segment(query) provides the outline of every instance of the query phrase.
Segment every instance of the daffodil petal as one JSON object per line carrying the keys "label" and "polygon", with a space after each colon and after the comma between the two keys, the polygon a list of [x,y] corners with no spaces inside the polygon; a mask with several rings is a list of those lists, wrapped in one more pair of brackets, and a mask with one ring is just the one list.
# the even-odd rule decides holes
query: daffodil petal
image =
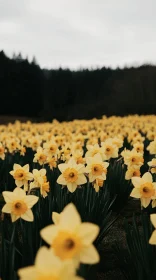
{"label": "daffodil petal", "polygon": [[21,218],[27,221],[31,221],[30,222],[34,220],[34,217],[31,209],[28,209],[25,213],[21,215]]}
{"label": "daffodil petal", "polygon": [[147,208],[150,203],[151,199],[152,198],[141,198],[141,205],[145,208]]}
{"label": "daffodil petal", "polygon": [[132,184],[133,184],[135,188],[139,188],[142,183],[142,178],[138,177],[133,177],[131,178]]}
{"label": "daffodil petal", "polygon": [[[35,264],[39,271],[40,271],[44,274],[45,272],[51,274],[59,272],[59,271],[61,267],[61,263],[60,259],[53,254],[52,250],[47,248],[47,247],[44,246],[40,248],[36,256]],[[44,259],[43,257],[44,255]]]}
{"label": "daffodil petal", "polygon": [[18,270],[18,274],[22,280],[28,280],[26,279],[32,280],[37,278],[37,276],[38,272],[37,272],[35,267],[34,266],[30,266],[28,267],[22,268]]}
{"label": "daffodil petal", "polygon": [[66,183],[67,185],[68,190],[72,193],[76,190],[77,186],[77,184],[75,183]]}
{"label": "daffodil petal", "polygon": [[74,230],[80,226],[81,222],[81,218],[74,204],[71,203],[67,205],[61,213],[59,225],[63,228],[69,230]]}
{"label": "daffodil petal", "polygon": [[78,174],[78,178],[76,182],[78,185],[82,185],[86,183],[87,181],[87,180],[84,174],[80,174],[79,176]]}
{"label": "daffodil petal", "polygon": [[62,174],[58,177],[57,182],[58,184],[63,185],[67,185],[67,183],[65,179]]}
{"label": "daffodil petal", "polygon": [[24,171],[29,172],[29,164],[27,164],[23,166]]}
{"label": "daffodil petal", "polygon": [[98,235],[99,231],[99,227],[97,225],[89,223],[85,222],[87,223],[82,223],[80,226],[79,231],[78,229],[78,234],[82,239],[83,244],[87,246],[95,240]]}
{"label": "daffodil petal", "polygon": [[140,198],[141,197],[140,190],[137,188],[133,188],[132,192],[131,192],[130,196],[136,198]]}
{"label": "daffodil petal", "polygon": [[26,195],[25,191],[22,189],[18,187],[16,187],[13,192],[17,197],[25,197]]}
{"label": "daffodil petal", "polygon": [[32,208],[33,205],[36,204],[39,199],[40,198],[34,195],[27,195],[24,200],[26,203],[28,207],[28,208]]}
{"label": "daffodil petal", "polygon": [[95,247],[91,244],[91,245],[84,248],[83,249],[81,253],[80,254],[80,262],[86,264],[94,264],[99,262],[100,258],[98,253]]}
{"label": "daffodil petal", "polygon": [[59,223],[60,219],[60,214],[56,212],[53,212],[52,215],[52,221],[55,222],[53,223],[57,225]]}
{"label": "daffodil petal", "polygon": [[14,222],[20,218],[21,217],[12,213],[11,214],[11,218],[12,222]]}
{"label": "daffodil petal", "polygon": [[14,171],[18,170],[16,169],[21,169],[22,168],[21,165],[15,163],[13,166]]}
{"label": "daffodil petal", "polygon": [[40,234],[43,239],[44,240],[50,245],[52,245],[53,240],[56,236],[58,232],[58,227],[54,225],[50,225],[44,228],[40,231]]}
{"label": "daffodil petal", "polygon": [[65,170],[66,168],[67,170],[68,166],[68,165],[64,163],[62,163],[58,165],[58,167],[62,174]]}
{"label": "daffodil petal", "polygon": [[149,244],[154,245],[156,245],[156,230],[154,230],[149,240]]}
{"label": "daffodil petal", "polygon": [[2,212],[5,213],[11,213],[12,209],[12,203],[8,203],[4,205],[2,209]]}
{"label": "daffodil petal", "polygon": [[6,203],[10,203],[13,202],[14,198],[15,198],[15,194],[12,192],[7,191],[3,191],[2,193],[5,201]]}
{"label": "daffodil petal", "polygon": [[150,219],[154,227],[156,228],[156,214],[151,214],[150,217]]}
{"label": "daffodil petal", "polygon": [[147,172],[142,176],[142,178],[146,184],[146,182],[151,182],[152,184],[153,181],[151,173]]}

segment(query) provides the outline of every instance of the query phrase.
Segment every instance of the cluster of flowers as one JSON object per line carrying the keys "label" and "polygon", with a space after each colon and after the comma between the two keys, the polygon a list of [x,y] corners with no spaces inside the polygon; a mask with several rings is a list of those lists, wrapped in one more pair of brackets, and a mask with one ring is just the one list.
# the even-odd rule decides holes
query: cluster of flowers
{"label": "cluster of flowers", "polygon": [[[112,159],[117,161],[122,160],[127,168],[125,175],[125,180],[131,180],[134,187],[130,196],[141,200],[141,205],[146,208],[152,202],[152,207],[156,207],[156,184],[153,180],[153,177],[156,172],[156,139],[155,116],[142,116],[140,117],[136,115],[123,118],[117,117],[106,118],[104,115],[102,119],[87,120],[60,123],[55,120],[51,123],[37,124],[16,122],[6,126],[0,125],[0,157],[3,162],[8,155],[19,153],[21,157],[25,155],[28,149],[33,150],[33,162],[40,165],[41,169],[33,169],[31,173],[29,164],[22,166],[16,163],[14,164],[13,169],[10,173],[13,177],[15,181],[16,187],[13,192],[4,191],[3,196],[6,202],[1,212],[11,213],[12,223],[21,218],[27,221],[33,221],[33,213],[31,209],[34,204],[36,204],[39,198],[35,195],[31,195],[31,190],[39,187],[41,195],[45,198],[53,187],[46,177],[46,166],[50,166],[51,172],[57,167],[60,172],[56,180],[58,184],[67,187],[68,191],[72,193],[88,182],[92,184],[97,193],[103,186],[107,176],[107,171]],[[65,280],[68,278],[77,280],[81,278],[75,275],[80,263],[92,264],[99,262],[99,257],[97,252],[92,243],[97,237],[99,230],[98,226],[88,223],[82,223],[79,215],[74,205],[70,204],[65,208],[61,214],[53,213],[52,217],[54,224],[47,227],[41,230],[41,237],[50,245],[50,249],[44,247],[40,249],[37,254],[34,266],[19,270],[19,274],[22,280],[29,279],[60,279]],[[151,160],[147,162],[150,170],[141,176],[141,168],[144,164],[144,155],[145,151],[151,156]],[[156,232],[155,230],[150,240],[150,244],[156,244]],[[153,213],[151,220],[154,226],[156,226],[156,217]],[[125,138],[129,148],[125,148]]]}
{"label": "cluster of flowers", "polygon": [[[50,245],[49,249],[44,246],[39,249],[34,265],[26,268],[19,269],[18,273],[21,280],[33,279],[50,279],[65,280],[69,279],[76,280],[81,280],[83,279],[75,275],[80,263],[89,264],[94,264],[99,262],[99,255],[92,243],[96,238],[99,232],[99,227],[91,223],[82,223],[81,219],[74,205],[71,203],[66,206],[60,214],[53,212],[52,217],[54,224],[43,228],[40,233],[42,238]],[[36,204],[39,198],[34,195],[28,195],[21,187],[16,187],[13,192],[4,191],[3,194],[6,203],[2,209],[2,212],[11,214],[12,220],[14,223],[17,219],[21,218],[27,221],[33,221],[34,219],[32,209],[31,211],[32,206]]]}

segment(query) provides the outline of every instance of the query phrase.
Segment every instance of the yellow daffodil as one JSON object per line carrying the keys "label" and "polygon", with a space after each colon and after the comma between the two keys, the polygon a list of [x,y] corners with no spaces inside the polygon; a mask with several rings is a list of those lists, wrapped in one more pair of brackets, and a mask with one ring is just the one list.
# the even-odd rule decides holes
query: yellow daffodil
{"label": "yellow daffodil", "polygon": [[87,181],[87,180],[84,174],[85,172],[85,168],[83,164],[77,164],[75,160],[72,158],[71,158],[68,163],[63,163],[58,165],[59,170],[63,173],[58,177],[57,182],[58,184],[62,185],[67,186],[67,187],[70,192],[74,192],[76,190],[77,186],[85,184]]}
{"label": "yellow daffodil", "polygon": [[99,153],[101,153],[101,149],[99,145],[97,144],[93,145],[87,145],[87,150],[88,150],[85,155],[86,159],[88,157],[92,157],[96,154]]}
{"label": "yellow daffodil", "polygon": [[109,163],[107,162],[103,162],[100,154],[96,154],[92,157],[87,157],[86,160],[87,165],[86,168],[86,173],[88,173],[89,178],[89,182],[92,182],[96,180],[96,179],[105,180],[106,180],[107,168],[109,165]]}
{"label": "yellow daffodil", "polygon": [[57,257],[53,254],[52,250],[48,249],[45,247],[41,247],[38,252],[36,256],[35,263],[33,266],[22,268],[18,270],[18,274],[20,278],[20,280],[67,280],[84,280],[80,277],[76,276],[76,273],[74,268],[72,262],[68,261],[62,261]]}
{"label": "yellow daffodil", "polygon": [[125,179],[128,180],[129,180],[133,177],[140,177],[141,173],[140,172],[140,167],[139,167],[132,166],[128,168],[125,175]]}
{"label": "yellow daffodil", "polygon": [[33,172],[34,181],[30,183],[30,189],[36,188],[40,188],[40,192],[43,197],[45,198],[47,195],[47,194],[50,190],[50,186],[48,181],[47,180],[46,173],[46,169],[42,169],[40,170],[34,169]]}
{"label": "yellow daffodil", "polygon": [[107,139],[106,141],[101,143],[101,148],[102,156],[104,160],[109,160],[111,158],[117,158],[118,156],[118,151],[119,147],[118,149],[117,145],[113,144],[111,139]]}
{"label": "yellow daffodil", "polygon": [[43,168],[39,170],[37,169],[33,169],[32,173],[33,175],[34,182],[32,183],[36,184],[36,187],[40,187],[40,185],[44,183],[46,174],[46,169]]}
{"label": "yellow daffodil", "polygon": [[150,172],[154,174],[155,172],[156,174],[156,158],[153,158],[152,160],[147,163],[148,164],[150,168]]}
{"label": "yellow daffodil", "polygon": [[21,187],[24,186],[24,188],[27,192],[28,188],[28,181],[31,181],[33,179],[33,175],[30,171],[29,173],[29,164],[24,165],[23,167],[20,165],[15,163],[13,166],[13,170],[11,171],[10,172],[10,173],[13,177],[15,179],[15,183],[17,187]]}
{"label": "yellow daffodil", "polygon": [[104,183],[104,182],[105,181],[98,178],[96,178],[93,184],[94,187],[96,192],[98,192],[101,186],[102,188]]}
{"label": "yellow daffodil", "polygon": [[0,145],[0,157],[3,161],[5,158],[5,148],[3,144],[1,142]]}
{"label": "yellow daffodil", "polygon": [[132,177],[132,183],[134,186],[134,188],[131,193],[130,196],[136,198],[140,198],[141,202],[141,204],[145,209],[150,204],[151,200],[156,199],[156,183],[153,182],[152,175],[148,172],[147,172],[141,177],[143,178],[136,177]]}
{"label": "yellow daffodil", "polygon": [[156,137],[155,140],[151,142],[150,143],[147,148],[147,150],[148,150],[150,154],[155,154],[156,156]]}
{"label": "yellow daffodil", "polygon": [[21,218],[27,221],[28,221],[32,222],[34,219],[33,214],[31,209],[33,205],[37,203],[38,199],[38,197],[33,195],[26,195],[25,191],[22,189],[18,187],[16,187],[13,192],[5,191],[2,193],[5,201],[6,203],[2,209],[2,212],[5,213],[10,213],[11,215],[12,222],[14,222],[18,219]]}
{"label": "yellow daffodil", "polygon": [[75,207],[72,203],[67,205],[61,213],[59,218],[54,219],[55,225],[50,225],[41,230],[41,236],[51,247],[55,255],[59,257],[62,260],[73,260],[76,266],[78,266],[79,262],[87,264],[93,264],[99,262],[99,255],[96,250],[92,243],[96,238],[99,232],[99,228],[97,225],[90,223],[82,223],[80,216]]}
{"label": "yellow daffodil", "polygon": [[128,166],[128,168],[133,166],[134,167],[138,167],[136,166],[141,167],[143,165],[144,161],[144,159],[142,154],[137,152],[134,150],[127,150],[125,149],[121,154],[124,159],[124,164]]}
{"label": "yellow daffodil", "polygon": [[46,163],[47,157],[47,156],[44,151],[42,147],[39,147],[38,146],[37,151],[34,156],[33,162],[37,162],[41,165],[44,165]]}
{"label": "yellow daffodil", "polygon": [[44,150],[46,155],[48,156],[52,155],[51,156],[57,155],[59,150],[58,151],[58,147],[56,143],[54,142],[56,141],[50,141],[43,144],[43,146]]}

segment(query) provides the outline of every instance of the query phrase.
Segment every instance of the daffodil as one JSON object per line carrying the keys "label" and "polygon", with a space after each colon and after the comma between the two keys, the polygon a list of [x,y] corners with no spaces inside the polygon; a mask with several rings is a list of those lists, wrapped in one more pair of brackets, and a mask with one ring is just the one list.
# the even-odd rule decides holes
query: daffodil
{"label": "daffodil", "polygon": [[55,141],[49,141],[45,143],[44,142],[43,146],[45,153],[47,156],[56,156],[58,153],[59,152],[57,144],[56,145]]}
{"label": "daffodil", "polygon": [[20,280],[67,280],[84,280],[80,277],[76,276],[76,273],[74,268],[72,262],[68,261],[62,261],[57,257],[53,254],[52,250],[48,249],[45,247],[41,247],[38,251],[37,256],[36,254],[35,265],[23,268],[22,268],[18,270],[18,274],[20,278]]}
{"label": "daffodil", "polygon": [[85,168],[83,164],[77,164],[75,160],[72,158],[67,162],[69,163],[63,163],[58,165],[59,170],[63,173],[58,177],[57,182],[58,184],[66,186],[70,192],[74,192],[76,190],[77,186],[85,184],[87,181],[87,180],[84,174],[85,172]]}
{"label": "daffodil", "polygon": [[149,165],[151,173],[154,173],[152,174],[156,173],[156,158],[153,158],[152,160],[147,163]]}
{"label": "daffodil", "polygon": [[104,160],[109,160],[111,158],[117,158],[118,156],[118,149],[119,149],[115,143],[114,145],[111,139],[107,139],[106,141],[101,143],[101,150],[102,156]]}
{"label": "daffodil", "polygon": [[133,177],[140,177],[141,173],[140,171],[140,167],[136,166],[137,167],[134,166],[132,166],[128,168],[125,175],[125,179],[128,180],[129,180]]}
{"label": "daffodil", "polygon": [[128,166],[128,168],[133,166],[134,167],[141,167],[143,165],[144,161],[142,153],[138,153],[137,151],[133,150],[129,151],[131,150],[127,150],[125,149],[121,154],[124,159],[124,164]]}
{"label": "daffodil", "polygon": [[54,225],[50,225],[41,230],[41,236],[51,247],[55,255],[59,257],[62,260],[73,260],[77,267],[79,263],[90,264],[94,264],[99,262],[99,255],[92,243],[96,238],[99,232],[99,228],[97,225],[90,223],[82,223],[80,216],[75,207],[72,203],[67,205],[61,213],[59,217],[58,217],[54,220],[55,224]]}
{"label": "daffodil", "polygon": [[47,195],[47,194],[50,190],[50,186],[48,181],[47,180],[46,173],[46,169],[42,169],[38,170],[37,169],[33,169],[33,173],[34,181],[30,183],[30,189],[36,188],[40,188],[40,192],[43,197],[45,198]]}
{"label": "daffodil", "polygon": [[4,145],[2,145],[1,141],[0,143],[0,157],[3,161],[5,158],[5,149]]}
{"label": "daffodil", "polygon": [[21,218],[27,221],[28,221],[32,222],[34,219],[33,214],[31,209],[33,205],[37,203],[38,199],[38,197],[33,195],[26,195],[25,191],[22,189],[18,187],[16,187],[13,192],[5,191],[2,193],[5,201],[6,203],[2,209],[2,212],[5,213],[10,213],[11,215],[12,222],[14,222],[18,219]]}
{"label": "daffodil", "polygon": [[140,198],[141,202],[141,204],[145,209],[150,204],[151,200],[152,200],[156,199],[156,183],[153,182],[152,175],[148,172],[147,172],[141,177],[143,178],[137,177],[132,177],[132,183],[134,186],[134,187],[130,195],[132,197],[136,198]]}
{"label": "daffodil", "polygon": [[96,178],[93,184],[94,187],[96,192],[99,192],[100,187],[103,187],[104,182],[105,181],[98,178]]}
{"label": "daffodil", "polygon": [[35,186],[36,183],[36,187],[40,187],[40,185],[44,183],[46,174],[46,169],[43,168],[39,170],[37,169],[33,169],[32,173],[33,175],[34,182],[33,182]]}
{"label": "daffodil", "polygon": [[37,162],[41,165],[45,164],[47,159],[47,154],[46,156],[45,152],[42,147],[39,147],[38,146],[37,151],[34,156],[33,162]]}
{"label": "daffodil", "polygon": [[150,154],[156,154],[156,136],[154,140],[155,141],[150,142],[150,143],[147,148],[147,150],[148,150]]}
{"label": "daffodil", "polygon": [[24,186],[24,188],[27,192],[28,188],[28,181],[31,181],[33,178],[33,176],[31,172],[29,172],[29,164],[24,165],[23,167],[20,165],[15,163],[13,166],[13,170],[11,171],[10,172],[10,173],[13,177],[15,179],[15,183],[17,187],[21,187]]}
{"label": "daffodil", "polygon": [[54,156],[48,156],[47,158],[47,162],[46,162],[49,166],[51,170],[54,170],[52,169],[57,167],[57,158]]}
{"label": "daffodil", "polygon": [[96,180],[97,178],[102,180],[106,180],[107,168],[109,165],[109,163],[107,162],[103,162],[101,155],[99,154],[100,153],[96,154],[92,157],[87,157],[86,160],[87,165],[86,168],[86,173],[88,173],[89,178],[89,182],[92,182]]}
{"label": "daffodil", "polygon": [[88,150],[85,155],[86,158],[91,157],[92,157],[98,153],[103,153],[101,152],[101,148],[97,143],[93,145],[88,145],[87,143],[87,150]]}

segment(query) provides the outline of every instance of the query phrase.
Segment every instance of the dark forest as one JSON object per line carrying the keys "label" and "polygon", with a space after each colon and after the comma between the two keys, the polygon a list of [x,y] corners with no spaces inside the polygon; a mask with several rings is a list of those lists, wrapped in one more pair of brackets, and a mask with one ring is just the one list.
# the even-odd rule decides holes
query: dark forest
{"label": "dark forest", "polygon": [[122,116],[132,114],[155,114],[156,110],[156,66],[150,65],[144,65],[137,67],[133,67],[121,69],[120,68],[114,69],[104,67],[94,70],[83,69],[83,70],[72,71],[68,69],[53,69],[51,70],[41,69],[34,58],[30,64],[27,59],[23,59],[21,54],[12,57],[12,59],[8,58],[3,51],[0,51],[0,86],[1,98],[0,115],[19,116],[23,116],[41,121],[49,121],[54,118],[60,121],[64,120],[81,119],[89,119],[95,117],[117,115]]}

